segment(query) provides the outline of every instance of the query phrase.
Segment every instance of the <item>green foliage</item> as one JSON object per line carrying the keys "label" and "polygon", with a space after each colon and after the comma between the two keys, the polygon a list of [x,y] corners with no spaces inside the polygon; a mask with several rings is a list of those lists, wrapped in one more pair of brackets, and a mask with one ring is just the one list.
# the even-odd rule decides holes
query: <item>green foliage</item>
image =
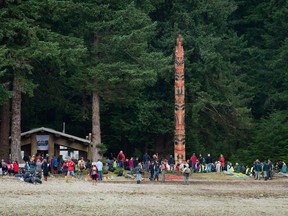
{"label": "green foliage", "polygon": [[[99,151],[98,151],[101,156],[102,154],[102,156],[106,153],[108,149],[106,145],[102,143],[101,144],[97,144],[96,147]],[[103,160],[102,162],[104,163]]]}
{"label": "green foliage", "polygon": [[114,172],[114,174],[118,175],[124,172],[124,169],[121,167],[117,167]]}
{"label": "green foliage", "polygon": [[173,152],[174,120],[174,56],[177,35],[181,34],[184,38],[185,60],[185,71],[186,153],[189,157],[193,152],[205,154],[210,152],[215,159],[221,152],[229,161],[249,164],[256,158],[262,159],[286,160],[286,148],[288,85],[287,63],[288,59],[287,18],[288,2],[282,0],[260,1],[225,0],[211,1],[159,1],[71,0],[64,1],[48,0],[29,0],[25,1],[0,1],[0,106],[12,97],[11,84],[13,76],[17,76],[21,83],[23,96],[22,107],[22,131],[41,126],[62,130],[62,122],[66,122],[66,132],[82,137],[91,132],[91,92],[96,90],[100,97],[101,129],[102,142],[107,144],[99,147],[102,154],[124,150],[126,156],[139,156],[145,151],[153,152],[156,145],[162,140],[166,145],[165,150]]}
{"label": "green foliage", "polygon": [[235,152],[233,159],[244,162],[248,164],[252,164],[254,160],[258,159],[262,161],[270,159],[274,162],[281,160],[286,161],[288,160],[287,154],[288,154],[287,148],[288,138],[287,132],[288,130],[288,113],[285,111],[274,111],[270,116],[259,121],[256,126],[253,130],[252,136],[253,138],[250,143],[247,143],[246,149],[241,149]]}

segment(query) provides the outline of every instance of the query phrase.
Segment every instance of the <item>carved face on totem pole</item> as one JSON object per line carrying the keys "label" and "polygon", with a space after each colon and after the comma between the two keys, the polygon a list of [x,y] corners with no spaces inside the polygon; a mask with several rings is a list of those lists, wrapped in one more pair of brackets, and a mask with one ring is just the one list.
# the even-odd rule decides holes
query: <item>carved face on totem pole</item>
{"label": "carved face on totem pole", "polygon": [[177,130],[184,130],[185,120],[184,118],[185,114],[185,104],[175,104],[175,118],[176,124],[175,129],[177,133]]}
{"label": "carved face on totem pole", "polygon": [[175,94],[179,96],[185,95],[184,94],[184,75],[176,75],[175,80]]}
{"label": "carved face on totem pole", "polygon": [[175,55],[176,53],[175,59],[175,63],[176,73],[179,74],[183,74],[184,72],[184,52],[182,44],[182,38],[180,37],[178,37],[177,40],[176,52]]}
{"label": "carved face on totem pole", "polygon": [[180,135],[177,137],[175,137],[174,141],[175,149],[177,154],[181,154],[184,155],[185,151],[185,137],[184,135]]}

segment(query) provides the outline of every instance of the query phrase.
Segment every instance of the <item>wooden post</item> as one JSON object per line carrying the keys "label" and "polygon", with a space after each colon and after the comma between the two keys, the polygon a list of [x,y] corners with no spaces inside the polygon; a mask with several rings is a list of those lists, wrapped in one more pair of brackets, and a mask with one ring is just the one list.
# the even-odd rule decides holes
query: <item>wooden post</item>
{"label": "wooden post", "polygon": [[[55,145],[55,139],[54,142],[54,154],[55,152],[54,156],[58,157],[60,154],[60,145]],[[50,134],[50,136],[51,136],[51,135]]]}
{"label": "wooden post", "polygon": [[179,162],[180,164],[186,158],[185,149],[185,96],[184,73],[184,50],[182,45],[183,39],[180,34],[177,39],[177,42],[175,54],[175,126],[174,147],[174,151],[175,161]]}
{"label": "wooden post", "polygon": [[36,155],[38,146],[37,145],[36,134],[32,134],[31,137],[31,156]]}
{"label": "wooden post", "polygon": [[54,145],[54,135],[50,134],[49,134],[48,145],[48,152],[49,156],[55,156]]}

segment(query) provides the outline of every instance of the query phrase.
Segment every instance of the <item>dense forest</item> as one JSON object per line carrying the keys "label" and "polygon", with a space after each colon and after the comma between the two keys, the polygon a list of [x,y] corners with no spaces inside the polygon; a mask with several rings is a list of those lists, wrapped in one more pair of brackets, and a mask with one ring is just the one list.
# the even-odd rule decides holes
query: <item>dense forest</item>
{"label": "dense forest", "polygon": [[0,152],[3,156],[9,145],[8,137],[11,136],[11,154],[15,159],[19,156],[15,149],[19,148],[20,133],[37,127],[46,127],[61,131],[63,122],[66,124],[66,132],[83,138],[92,131],[92,140],[95,144],[100,143],[107,147],[107,152],[117,152],[121,149],[129,156],[139,156],[146,151],[150,153],[157,152],[164,155],[173,153],[174,119],[174,55],[177,35],[182,35],[185,52],[186,124],[186,155],[211,153],[213,158],[217,158],[221,152],[228,159],[235,162],[250,163],[255,159],[288,160],[288,152],[288,0],[219,0],[215,1],[203,0],[120,0],[0,0],[0,103],[1,109]]}

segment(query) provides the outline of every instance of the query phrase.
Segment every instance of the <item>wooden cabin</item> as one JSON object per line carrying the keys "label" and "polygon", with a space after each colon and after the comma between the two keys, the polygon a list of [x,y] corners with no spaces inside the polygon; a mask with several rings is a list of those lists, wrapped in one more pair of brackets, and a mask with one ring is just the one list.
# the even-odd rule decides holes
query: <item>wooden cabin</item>
{"label": "wooden cabin", "polygon": [[92,150],[91,141],[86,139],[81,138],[68,134],[51,129],[43,127],[39,128],[33,129],[29,131],[21,133],[21,148],[22,154],[29,156],[35,155],[37,153],[41,155],[46,155],[47,153],[50,157],[53,156],[66,155],[70,156],[76,155],[72,153],[77,152],[76,158],[85,157],[83,158],[92,160]]}

